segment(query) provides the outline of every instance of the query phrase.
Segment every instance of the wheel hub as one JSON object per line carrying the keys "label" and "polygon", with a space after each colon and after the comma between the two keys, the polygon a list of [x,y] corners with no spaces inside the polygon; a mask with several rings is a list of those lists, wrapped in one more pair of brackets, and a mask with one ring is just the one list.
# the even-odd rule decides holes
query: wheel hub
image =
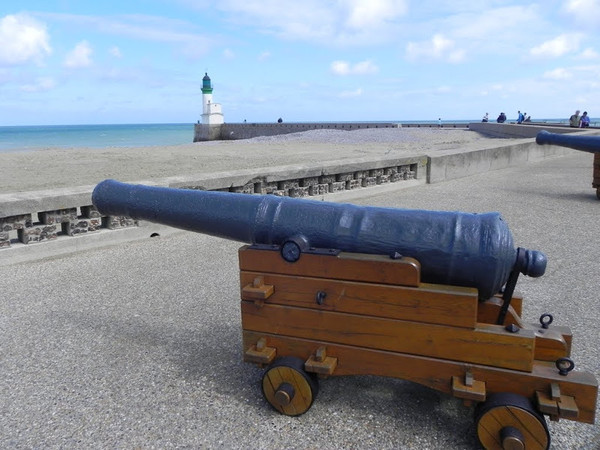
{"label": "wheel hub", "polygon": [[295,390],[293,386],[289,383],[282,383],[277,389],[274,395],[274,398],[277,403],[282,406],[286,406],[290,404],[293,399],[295,394]]}
{"label": "wheel hub", "polygon": [[511,426],[507,426],[502,428],[500,433],[502,445],[502,450],[525,450],[525,440],[523,434],[518,429]]}

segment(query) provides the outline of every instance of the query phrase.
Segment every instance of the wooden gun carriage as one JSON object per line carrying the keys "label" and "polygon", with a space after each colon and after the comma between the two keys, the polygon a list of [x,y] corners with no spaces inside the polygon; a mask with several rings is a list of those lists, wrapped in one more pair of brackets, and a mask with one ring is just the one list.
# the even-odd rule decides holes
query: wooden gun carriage
{"label": "wooden gun carriage", "polygon": [[349,375],[377,375],[409,380],[464,400],[465,405],[474,405],[478,439],[486,449],[548,449],[551,441],[544,415],[594,424],[598,384],[593,374],[575,369],[571,356],[572,334],[568,327],[552,325],[552,315],[544,314],[537,325],[522,322],[522,298],[513,294],[519,273],[541,277],[547,264],[543,253],[513,247],[511,233],[498,215],[399,210],[363,207],[266,196],[193,191],[130,185],[108,180],[97,185],[92,199],[102,214],[126,215],[250,243],[239,250],[241,305],[244,360],[265,367],[262,386],[264,397],[279,413],[295,416],[307,412],[318,394],[318,378]]}
{"label": "wooden gun carriage", "polygon": [[503,302],[499,295],[480,302],[476,289],[420,282],[420,265],[416,259],[336,252],[303,253],[296,263],[285,262],[277,248],[257,245],[243,247],[239,250],[244,360],[268,367],[261,384],[265,398],[282,414],[299,415],[309,409],[317,393],[317,378],[333,375],[381,375],[413,381],[464,400],[467,405],[478,403],[476,415],[478,437],[485,448],[509,448],[509,441],[522,442],[525,449],[548,448],[550,439],[543,415],[594,423],[598,382],[588,372],[570,371],[573,363],[569,358],[573,335],[567,327],[550,326],[551,315],[541,316],[539,324],[525,324],[521,318],[522,298],[514,297],[502,324],[496,324]]}

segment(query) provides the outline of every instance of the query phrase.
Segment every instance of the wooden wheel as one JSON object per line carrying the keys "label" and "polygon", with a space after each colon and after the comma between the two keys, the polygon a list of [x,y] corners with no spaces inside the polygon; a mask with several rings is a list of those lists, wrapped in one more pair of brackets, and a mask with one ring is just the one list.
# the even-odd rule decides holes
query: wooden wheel
{"label": "wooden wheel", "polygon": [[316,378],[313,374],[308,374],[304,369],[304,362],[298,358],[292,357],[282,357],[274,361],[266,370],[263,376],[262,383],[262,390],[265,398],[276,410],[285,415],[294,416],[300,415],[306,412],[311,406],[318,392],[318,382]]}
{"label": "wooden wheel", "polygon": [[475,412],[475,418],[478,437],[483,447],[488,450],[529,450],[548,449],[550,444],[550,436],[544,417],[535,410],[528,399],[520,395],[509,393],[498,393],[492,395],[483,403],[478,406]]}

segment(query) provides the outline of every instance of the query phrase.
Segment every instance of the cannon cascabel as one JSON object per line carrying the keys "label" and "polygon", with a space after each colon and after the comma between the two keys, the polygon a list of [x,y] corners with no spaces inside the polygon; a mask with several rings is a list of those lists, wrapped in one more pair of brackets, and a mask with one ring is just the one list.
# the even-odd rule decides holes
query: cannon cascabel
{"label": "cannon cascabel", "polygon": [[254,195],[223,192],[191,190],[128,184],[106,179],[97,185],[92,196],[93,203],[103,215],[127,216],[246,243],[282,245],[292,239],[300,240],[307,246],[319,248],[332,248],[348,252],[391,255],[395,253],[416,258],[421,264],[422,281],[426,282],[478,288],[480,299],[486,299],[499,292],[513,270],[532,276],[540,276],[545,272],[546,258],[542,252],[523,250],[525,256],[518,259],[510,230],[499,214],[494,212],[480,214],[370,207],[267,195]]}

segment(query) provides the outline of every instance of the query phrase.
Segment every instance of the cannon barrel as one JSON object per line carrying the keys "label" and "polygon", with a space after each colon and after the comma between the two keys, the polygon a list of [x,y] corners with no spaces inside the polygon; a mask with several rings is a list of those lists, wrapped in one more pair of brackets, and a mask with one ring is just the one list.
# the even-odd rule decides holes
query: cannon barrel
{"label": "cannon barrel", "polygon": [[563,134],[552,133],[542,130],[536,135],[536,143],[540,145],[546,144],[553,145],[557,145],[591,153],[600,153],[600,136],[588,136],[574,135],[569,133]]}
{"label": "cannon barrel", "polygon": [[421,278],[425,282],[478,288],[480,299],[486,299],[498,293],[513,270],[532,276],[540,276],[545,272],[546,256],[540,252],[514,248],[512,234],[498,213],[475,214],[460,212],[410,210],[362,206],[265,195],[254,195],[223,192],[190,190],[128,184],[106,179],[95,187],[92,197],[93,202],[102,215],[123,215],[210,235],[247,243],[284,245],[290,242],[298,243],[300,248],[332,248],[347,252],[391,255],[395,253],[416,258],[421,263]]}

